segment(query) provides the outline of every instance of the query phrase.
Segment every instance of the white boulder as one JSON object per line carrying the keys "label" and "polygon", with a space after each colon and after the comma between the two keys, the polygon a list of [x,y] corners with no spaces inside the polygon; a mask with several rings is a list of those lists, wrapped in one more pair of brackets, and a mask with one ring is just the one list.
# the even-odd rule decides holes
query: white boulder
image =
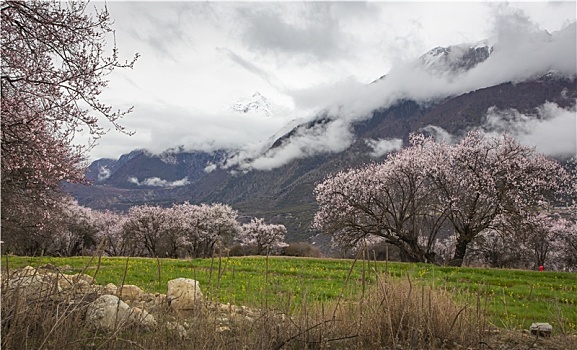
{"label": "white boulder", "polygon": [[145,310],[137,307],[133,307],[132,309],[131,307],[130,317],[129,319],[139,325],[150,329],[151,328],[156,327],[157,323],[156,320],[153,315],[152,315]]}
{"label": "white boulder", "polygon": [[171,308],[177,311],[181,311],[192,310],[197,303],[202,302],[203,296],[198,281],[186,278],[179,278],[168,281],[167,287],[167,294],[166,296],[169,301]]}
{"label": "white boulder", "polygon": [[144,309],[136,308],[132,308],[116,296],[112,295],[103,295],[90,304],[87,310],[86,321],[89,326],[107,331],[112,331],[126,324],[135,324],[142,327],[151,328],[157,325],[156,319]]}
{"label": "white boulder", "polygon": [[130,307],[116,296],[110,295],[103,295],[98,298],[88,306],[86,317],[86,321],[89,326],[107,331],[114,331],[119,326],[127,322],[130,316]]}

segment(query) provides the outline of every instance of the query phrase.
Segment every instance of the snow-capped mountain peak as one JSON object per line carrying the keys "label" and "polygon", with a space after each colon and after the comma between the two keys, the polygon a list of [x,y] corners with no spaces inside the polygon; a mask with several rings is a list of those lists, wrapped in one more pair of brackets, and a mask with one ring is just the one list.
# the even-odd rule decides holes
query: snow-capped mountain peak
{"label": "snow-capped mountain peak", "polygon": [[455,45],[446,47],[437,47],[422,55],[419,60],[426,70],[433,72],[457,74],[468,70],[474,67],[478,64],[486,60],[491,54],[493,49],[487,41],[483,41],[472,44]]}
{"label": "snow-capped mountain peak", "polygon": [[246,98],[241,98],[230,107],[231,110],[241,113],[260,113],[270,117],[274,109],[274,105],[264,96],[257,91],[251,96]]}

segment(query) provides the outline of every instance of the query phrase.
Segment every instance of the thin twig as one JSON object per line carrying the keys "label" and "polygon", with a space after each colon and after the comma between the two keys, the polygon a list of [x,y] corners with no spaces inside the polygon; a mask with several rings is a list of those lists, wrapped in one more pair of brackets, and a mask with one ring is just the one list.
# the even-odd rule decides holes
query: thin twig
{"label": "thin twig", "polygon": [[[281,349],[287,344],[291,341],[296,339],[300,336],[322,325],[333,322],[333,320],[327,320],[320,322],[310,327],[309,327],[303,331],[301,331],[287,339],[281,342],[278,346],[273,349],[275,350],[279,350]],[[316,343],[312,341],[308,341],[306,342],[314,343]]]}
{"label": "thin twig", "polygon": [[129,257],[127,255],[125,266],[123,277],[122,281],[121,286],[118,292],[119,295],[122,295],[122,291],[125,283],[125,281],[127,274],[129,261]]}
{"label": "thin twig", "polygon": [[103,252],[105,240],[105,238],[103,238],[100,243],[95,253],[96,254],[98,254],[98,260],[97,267],[94,273],[93,278],[93,282],[94,282],[101,266],[101,260]]}
{"label": "thin twig", "polygon": [[350,268],[347,276],[343,285],[341,292],[334,309],[332,318],[335,319],[337,310],[344,296],[344,292],[352,274],[352,272],[356,263],[357,262],[361,252],[359,250],[356,255],[354,260]]}
{"label": "thin twig", "polygon": [[158,287],[160,291],[161,285],[161,265],[160,260],[157,255],[156,259],[157,261],[157,267],[158,283]]}

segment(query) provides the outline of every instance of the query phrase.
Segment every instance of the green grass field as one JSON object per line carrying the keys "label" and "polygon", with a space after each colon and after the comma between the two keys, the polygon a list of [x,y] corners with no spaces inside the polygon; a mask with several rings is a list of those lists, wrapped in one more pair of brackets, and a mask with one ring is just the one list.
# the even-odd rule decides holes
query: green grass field
{"label": "green grass field", "polygon": [[125,258],[102,257],[99,267],[98,258],[82,257],[65,258],[39,257],[2,257],[2,268],[16,269],[28,265],[36,267],[49,263],[59,266],[68,265],[77,273],[86,268],[87,275],[96,275],[97,284],[113,283],[118,286],[122,284],[134,284],[149,292],[166,293],[166,282],[171,279],[185,277],[198,280],[206,297],[219,302],[257,307],[266,306],[285,310],[310,302],[319,302],[335,300],[342,294],[345,299],[358,299],[376,280],[378,274],[390,276],[392,281],[396,278],[410,279],[414,283],[423,283],[452,291],[456,298],[464,298],[474,307],[479,305],[489,311],[492,323],[498,327],[510,329],[527,328],[534,322],[549,322],[558,330],[568,333],[577,333],[577,273],[524,271],[518,270],[442,267],[424,264],[390,263],[358,260],[353,267],[353,260],[297,258],[287,257],[253,257],[182,260],[173,259]]}

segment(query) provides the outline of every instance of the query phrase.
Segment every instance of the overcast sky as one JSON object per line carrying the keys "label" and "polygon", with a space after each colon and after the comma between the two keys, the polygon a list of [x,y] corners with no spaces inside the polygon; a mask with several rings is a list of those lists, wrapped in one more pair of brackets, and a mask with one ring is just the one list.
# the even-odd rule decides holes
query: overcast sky
{"label": "overcast sky", "polygon": [[[116,108],[136,107],[121,123],[137,134],[130,137],[111,130],[90,153],[91,160],[106,157],[113,159],[140,147],[157,152],[182,145],[187,150],[208,150],[243,147],[255,149],[288,124],[310,119],[317,111],[337,105],[332,113],[343,115],[344,120],[323,131],[327,137],[318,144],[303,143],[285,151],[297,157],[308,149],[339,149],[347,146],[351,136],[346,131],[348,122],[365,117],[369,110],[390,104],[393,96],[408,96],[425,99],[454,94],[508,80],[521,79],[545,65],[557,69],[575,71],[575,2],[449,2],[441,3],[419,2],[265,2],[124,2],[108,1],[108,10],[115,21],[116,41],[122,59],[129,59],[136,51],[141,55],[133,70],[115,71],[110,77],[110,84],[102,98]],[[416,82],[424,77],[407,64],[434,47],[478,42],[485,39],[516,48],[518,61],[511,62],[505,54],[492,59],[492,66],[477,70],[457,82],[430,78],[426,88]],[[229,110],[236,101],[248,98],[258,91],[274,105],[270,116],[258,112],[245,114]],[[366,85],[387,73],[400,88],[374,84],[367,90]],[[536,43],[547,42],[546,50],[534,60],[528,59],[527,52],[535,52]],[[271,159],[278,155],[269,155],[253,165],[258,168],[270,168]],[[574,111],[558,111],[567,123],[575,123]],[[551,39],[543,38],[543,31],[562,33]],[[543,106],[543,113],[556,112],[556,106]]]}

